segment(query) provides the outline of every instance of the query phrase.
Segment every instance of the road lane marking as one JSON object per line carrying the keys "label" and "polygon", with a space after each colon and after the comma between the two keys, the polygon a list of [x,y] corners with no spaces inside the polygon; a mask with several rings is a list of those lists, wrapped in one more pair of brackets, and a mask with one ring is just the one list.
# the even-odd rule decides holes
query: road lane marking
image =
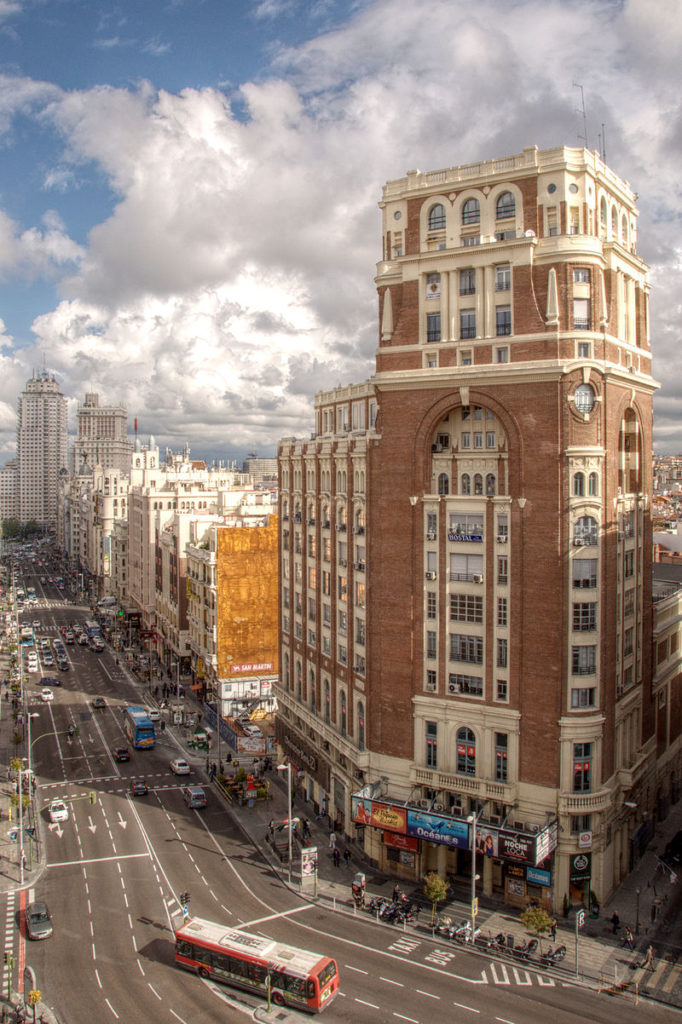
{"label": "road lane marking", "polygon": [[[289,910],[271,914],[271,915],[257,919],[251,920],[243,925],[245,927],[252,927],[271,920],[276,920],[303,912],[315,909],[315,904],[307,904]],[[369,972],[361,972],[365,973]]]}
{"label": "road lane marking", "polygon": [[150,983],[148,983],[148,986],[152,992],[157,998],[160,1001],[162,1001],[162,998]]}
{"label": "road lane marking", "polygon": [[416,990],[417,993],[422,995],[425,996],[436,999],[440,999],[440,996],[436,995],[432,993],[421,990]]}
{"label": "road lane marking", "polygon": [[62,867],[87,864],[93,864],[107,862],[114,860],[141,858],[150,858],[150,852],[142,852],[140,853],[124,855],[120,857],[113,856],[61,862],[48,863],[47,867],[51,868],[56,867]]}
{"label": "road lane marking", "polygon": [[404,984],[397,981],[380,976],[380,980],[386,983],[394,985],[398,987],[404,987]]}
{"label": "road lane marking", "polygon": [[480,1013],[480,1010],[467,1005],[456,1002],[453,1002],[453,1005],[466,1010],[476,1013]]}
{"label": "road lane marking", "polygon": [[368,971],[361,969],[349,964],[344,964],[344,968],[366,975],[370,974]]}
{"label": "road lane marking", "polygon": [[92,944],[92,954],[93,960],[96,960],[96,951],[94,941]]}
{"label": "road lane marking", "polygon": [[95,976],[99,987],[102,988],[102,983],[100,979],[99,974],[97,969],[95,969]]}
{"label": "road lane marking", "polygon": [[181,1018],[171,1007],[170,1011],[173,1015],[180,1023],[181,1024],[186,1024],[186,1023],[183,1018]]}
{"label": "road lane marking", "polygon": [[116,1018],[117,1019],[119,1019],[119,1016],[114,1009],[111,1004],[108,998],[106,998],[105,1001],[109,1009]]}
{"label": "road lane marking", "polygon": [[370,1003],[356,997],[354,1001],[361,1004],[371,1008],[379,1009],[379,1005]]}
{"label": "road lane marking", "polygon": [[411,1024],[419,1024],[419,1022],[412,1018],[403,1015],[396,1012],[392,1015],[402,1020],[408,1021]]}

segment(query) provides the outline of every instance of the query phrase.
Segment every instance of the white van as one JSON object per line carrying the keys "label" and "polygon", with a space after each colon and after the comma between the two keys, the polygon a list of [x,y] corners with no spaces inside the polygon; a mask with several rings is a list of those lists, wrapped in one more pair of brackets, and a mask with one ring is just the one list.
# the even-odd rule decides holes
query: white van
{"label": "white van", "polygon": [[206,794],[203,788],[199,786],[189,786],[183,788],[183,796],[188,807],[195,809],[205,808],[207,805],[207,799]]}

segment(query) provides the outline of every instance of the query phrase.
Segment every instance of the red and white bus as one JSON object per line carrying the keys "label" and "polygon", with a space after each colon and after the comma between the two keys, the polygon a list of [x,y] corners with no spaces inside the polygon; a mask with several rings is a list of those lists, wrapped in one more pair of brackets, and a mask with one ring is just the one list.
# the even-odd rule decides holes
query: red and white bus
{"label": "red and white bus", "polygon": [[316,953],[295,948],[265,937],[214,923],[198,918],[192,918],[185,921],[175,932],[175,958],[178,965],[197,972],[202,976],[266,996],[269,982],[272,1001],[279,1006],[285,1005],[310,1012],[319,1012],[332,1001],[338,990],[338,973],[336,961]]}

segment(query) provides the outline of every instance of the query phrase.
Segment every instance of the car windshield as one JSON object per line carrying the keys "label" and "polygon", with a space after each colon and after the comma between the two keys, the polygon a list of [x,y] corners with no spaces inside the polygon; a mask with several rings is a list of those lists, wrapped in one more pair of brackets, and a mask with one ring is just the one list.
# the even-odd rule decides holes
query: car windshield
{"label": "car windshield", "polygon": [[49,916],[46,910],[34,910],[30,915],[30,920],[32,924],[40,923],[40,922],[49,920]]}

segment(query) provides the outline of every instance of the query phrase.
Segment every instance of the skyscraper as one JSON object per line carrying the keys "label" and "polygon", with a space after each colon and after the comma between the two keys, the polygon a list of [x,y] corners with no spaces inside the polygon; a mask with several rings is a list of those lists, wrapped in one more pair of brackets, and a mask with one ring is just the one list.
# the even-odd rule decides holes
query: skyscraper
{"label": "skyscraper", "polygon": [[83,404],[78,407],[77,420],[77,434],[70,453],[70,473],[73,477],[82,471],[83,464],[87,464],[93,471],[98,464],[107,469],[117,469],[122,473],[129,474],[132,445],[127,436],[127,412],[124,406],[100,406],[98,393],[87,393]]}
{"label": "skyscraper", "polygon": [[17,452],[19,472],[19,517],[22,522],[34,521],[43,526],[56,529],[59,473],[67,465],[67,402],[54,378],[43,372],[29,380],[18,401]]}
{"label": "skyscraper", "polygon": [[[658,796],[670,789],[669,771],[657,763],[651,660],[651,491],[652,374],[649,336],[647,268],[637,254],[636,194],[595,153],[582,149],[529,149],[513,156],[425,173],[414,171],[384,186],[382,258],[378,265],[379,339],[375,374],[369,382],[317,395],[312,439],[283,439],[279,446],[281,519],[281,641],[278,740],[303,776],[305,789],[348,833],[357,825],[366,851],[380,866],[417,880],[427,871],[480,876],[482,889],[523,906],[531,896],[551,908],[607,895],[636,860]],[[473,870],[473,835],[486,840],[485,853]]]}

